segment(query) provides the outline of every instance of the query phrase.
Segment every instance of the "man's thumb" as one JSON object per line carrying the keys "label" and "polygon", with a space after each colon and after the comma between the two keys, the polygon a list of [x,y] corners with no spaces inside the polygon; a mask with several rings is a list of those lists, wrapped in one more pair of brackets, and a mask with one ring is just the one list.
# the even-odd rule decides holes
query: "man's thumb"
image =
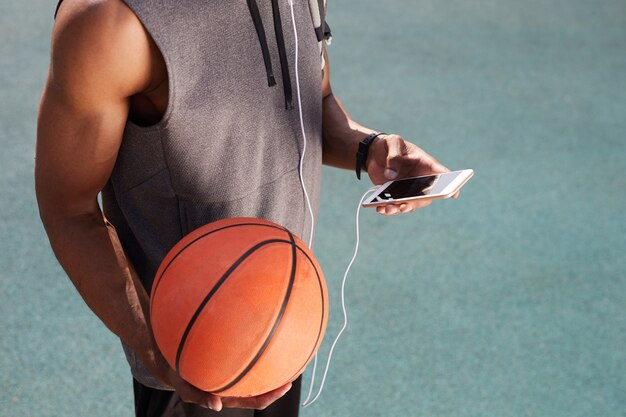
{"label": "man's thumb", "polygon": [[385,169],[384,173],[385,177],[389,180],[394,180],[397,176],[397,171],[394,169],[389,167]]}
{"label": "man's thumb", "polygon": [[400,167],[400,163],[402,155],[401,139],[398,137],[387,137],[386,140],[387,153],[386,164],[384,174],[387,179],[392,180],[396,178],[398,174]]}

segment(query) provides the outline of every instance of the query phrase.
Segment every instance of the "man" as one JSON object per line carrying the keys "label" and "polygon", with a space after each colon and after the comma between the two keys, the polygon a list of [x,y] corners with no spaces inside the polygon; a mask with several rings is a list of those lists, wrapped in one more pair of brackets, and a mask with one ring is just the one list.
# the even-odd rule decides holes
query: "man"
{"label": "man", "polygon": [[[243,216],[258,217],[280,223],[307,240],[311,223],[298,177],[304,130],[308,144],[302,174],[315,211],[318,205],[321,164],[353,170],[359,142],[369,136],[369,152],[363,164],[375,185],[400,176],[413,176],[447,171],[433,157],[396,135],[372,135],[373,131],[353,121],[332,93],[325,50],[320,57],[320,14],[315,2],[278,0],[217,1],[67,0],[60,5],[52,36],[51,64],[40,107],[37,144],[36,187],[41,216],[55,254],[86,303],[111,331],[122,339],[134,375],[136,416],[208,416],[221,409],[224,416],[297,416],[299,403],[299,380],[266,394],[251,398],[227,398],[202,392],[181,379],[166,363],[155,344],[149,324],[149,290],[158,264],[175,242],[195,228],[219,218]],[[377,208],[380,214],[390,215],[412,211],[428,203],[410,203]],[[295,74],[295,36],[290,8],[298,35],[298,78]],[[102,192],[104,216],[96,198]],[[281,78],[273,73],[280,67]]]}

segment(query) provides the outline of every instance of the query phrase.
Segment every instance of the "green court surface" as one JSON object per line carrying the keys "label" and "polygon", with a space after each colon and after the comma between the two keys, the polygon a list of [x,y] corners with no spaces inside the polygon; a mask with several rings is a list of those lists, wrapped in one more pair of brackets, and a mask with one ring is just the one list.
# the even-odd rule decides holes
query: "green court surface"
{"label": "green court surface", "polygon": [[[330,1],[328,18],[335,38],[329,49],[333,90],[356,120],[379,130],[403,134],[454,169],[473,168],[476,173],[457,201],[439,201],[411,215],[383,218],[370,209],[361,211],[362,248],[346,287],[350,324],[334,355],[325,390],[319,401],[302,412],[302,416],[417,417],[626,417],[626,101],[626,3],[622,0],[454,0]],[[131,378],[117,339],[89,311],[55,261],[38,218],[32,177],[37,103],[46,72],[54,1],[2,2],[0,17],[0,327],[0,416],[132,416]],[[356,181],[353,172],[325,169],[316,250],[331,290],[331,319],[320,357],[325,360],[331,340],[341,325],[339,298],[340,279],[353,250],[355,205],[369,183]]]}

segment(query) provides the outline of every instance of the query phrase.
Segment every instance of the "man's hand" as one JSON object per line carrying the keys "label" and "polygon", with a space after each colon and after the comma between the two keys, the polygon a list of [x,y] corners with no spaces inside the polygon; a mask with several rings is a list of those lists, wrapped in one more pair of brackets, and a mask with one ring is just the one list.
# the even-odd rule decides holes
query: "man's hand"
{"label": "man's hand", "polygon": [[[379,185],[390,180],[433,174],[438,174],[450,171],[433,157],[417,146],[397,135],[379,135],[370,146],[366,166],[369,177],[375,185]],[[395,215],[401,213],[413,212],[418,208],[428,207],[432,200],[417,200],[400,204],[391,204],[377,207],[377,212],[386,215]],[[458,191],[453,197],[458,198]]]}
{"label": "man's hand", "polygon": [[203,407],[211,409],[215,411],[219,411],[223,408],[233,408],[264,409],[287,393],[292,388],[292,383],[290,382],[274,390],[264,394],[252,397],[223,397],[203,391],[197,388],[185,381],[165,363],[163,359],[164,370],[162,378],[166,384],[176,390],[182,401],[189,403],[193,403]]}
{"label": "man's hand", "polygon": [[[366,164],[366,168],[372,182],[377,185],[396,179],[448,172],[449,170],[430,155],[420,148],[397,135],[380,135],[371,143]],[[325,63],[322,85],[323,98],[323,115],[322,119],[323,135],[323,164],[349,170],[354,170],[354,158],[360,141],[374,131],[361,125],[352,119],[340,102],[332,93],[329,74],[329,59],[324,49]],[[410,212],[430,204],[429,200],[420,200],[399,204],[391,204],[377,207],[377,213],[388,215]],[[458,191],[453,197],[458,197]]]}

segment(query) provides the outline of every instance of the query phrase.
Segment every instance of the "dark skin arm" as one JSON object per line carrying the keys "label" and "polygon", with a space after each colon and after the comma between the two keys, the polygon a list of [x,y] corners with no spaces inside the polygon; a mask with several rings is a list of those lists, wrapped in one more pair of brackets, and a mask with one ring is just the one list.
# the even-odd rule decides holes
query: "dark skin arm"
{"label": "dark skin arm", "polygon": [[158,75],[156,48],[136,17],[121,1],[89,2],[81,0],[65,0],[59,11],[53,32],[51,65],[39,108],[35,173],[36,193],[41,217],[55,254],[85,302],[111,331],[137,352],[153,375],[166,385],[176,389],[183,400],[219,411],[223,407],[263,409],[288,391],[291,384],[257,397],[243,398],[221,397],[201,391],[182,380],[171,370],[156,346],[149,323],[149,298],[125,254],[115,230],[105,219],[98,204],[97,197],[111,174],[121,142],[131,98],[155,90]]}
{"label": "dark skin arm", "polygon": [[[449,170],[433,157],[417,146],[398,135],[391,134],[378,136],[370,146],[366,167],[371,181],[376,185],[398,178],[410,177],[447,172]],[[343,169],[354,170],[358,145],[365,137],[374,131],[361,125],[352,119],[337,97],[333,95],[330,83],[329,66],[329,61],[324,49],[326,61],[324,72],[322,89],[323,99],[323,164]],[[376,208],[378,213],[388,215],[411,212],[419,208],[425,207],[431,204],[429,200],[419,200],[398,205],[392,204]],[[453,196],[458,197],[458,193]]]}

